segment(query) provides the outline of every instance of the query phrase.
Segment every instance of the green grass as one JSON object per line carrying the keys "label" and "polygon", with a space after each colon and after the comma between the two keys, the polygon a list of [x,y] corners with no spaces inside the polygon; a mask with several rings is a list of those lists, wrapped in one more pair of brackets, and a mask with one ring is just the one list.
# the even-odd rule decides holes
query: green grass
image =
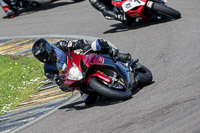
{"label": "green grass", "polygon": [[44,79],[43,64],[42,64],[34,58],[30,58],[17,55],[12,55],[14,56],[8,55],[0,55],[0,115],[1,115],[7,111],[17,106],[22,101],[29,97],[30,94],[37,91],[37,89],[42,83]]}

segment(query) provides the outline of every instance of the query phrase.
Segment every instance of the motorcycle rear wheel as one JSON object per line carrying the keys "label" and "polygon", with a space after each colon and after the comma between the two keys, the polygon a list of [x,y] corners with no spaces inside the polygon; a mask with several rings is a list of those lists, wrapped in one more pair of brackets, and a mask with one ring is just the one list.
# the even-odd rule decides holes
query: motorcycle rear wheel
{"label": "motorcycle rear wheel", "polygon": [[131,98],[132,94],[131,90],[129,89],[124,90],[126,91],[115,90],[111,88],[110,88],[102,83],[101,83],[93,77],[94,78],[91,78],[89,85],[90,89],[91,88],[98,93],[109,98],[121,100],[126,100]]}
{"label": "motorcycle rear wheel", "polygon": [[181,17],[181,13],[178,11],[170,7],[168,7],[160,3],[158,3],[154,2],[152,8],[152,10],[161,14],[164,15],[170,16],[176,19],[180,18]]}
{"label": "motorcycle rear wheel", "polygon": [[148,85],[152,83],[153,77],[151,72],[147,67],[143,66],[141,68],[137,69],[136,70],[136,74],[137,72],[136,76],[138,76],[138,85],[140,86],[144,86]]}

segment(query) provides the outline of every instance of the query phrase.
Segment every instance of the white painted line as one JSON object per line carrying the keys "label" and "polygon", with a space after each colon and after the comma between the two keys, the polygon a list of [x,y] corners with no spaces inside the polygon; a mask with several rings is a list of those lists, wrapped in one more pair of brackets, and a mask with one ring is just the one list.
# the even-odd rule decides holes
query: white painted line
{"label": "white painted line", "polygon": [[72,35],[32,35],[28,36],[10,36],[0,37],[0,40],[13,39],[26,38],[24,39],[29,38],[65,38],[80,39],[84,39],[93,41],[94,40],[99,39],[96,37],[90,37],[86,36]]}
{"label": "white painted line", "polygon": [[[24,38],[22,39],[38,38],[55,38],[55,39],[59,38],[63,38],[78,39],[83,39],[91,41],[93,41],[97,39],[101,39],[100,38],[94,37],[85,36],[75,35],[60,35],[56,34],[58,35],[37,35],[23,36],[10,36],[0,37],[0,40],[15,39],[20,39]],[[112,44],[112,43],[108,41],[108,42],[111,46],[116,48],[116,46]]]}

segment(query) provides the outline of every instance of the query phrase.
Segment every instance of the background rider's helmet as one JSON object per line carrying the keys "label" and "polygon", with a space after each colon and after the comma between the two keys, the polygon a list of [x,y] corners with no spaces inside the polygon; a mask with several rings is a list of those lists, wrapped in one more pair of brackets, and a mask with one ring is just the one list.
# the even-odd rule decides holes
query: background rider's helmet
{"label": "background rider's helmet", "polygon": [[42,38],[38,40],[33,44],[32,48],[32,52],[35,57],[40,61],[44,63],[49,63],[53,61],[55,61],[56,57],[56,54],[51,44],[46,40]]}

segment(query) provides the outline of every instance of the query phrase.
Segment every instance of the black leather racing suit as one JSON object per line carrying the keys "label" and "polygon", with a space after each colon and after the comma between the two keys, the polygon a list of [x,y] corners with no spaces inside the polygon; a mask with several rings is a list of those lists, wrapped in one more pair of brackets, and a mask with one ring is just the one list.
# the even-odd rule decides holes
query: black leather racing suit
{"label": "black leather racing suit", "polygon": [[89,1],[94,8],[100,11],[101,11],[105,18],[107,16],[113,18],[117,20],[118,18],[117,12],[116,14],[113,10],[114,6],[110,3],[112,3],[112,0],[89,0]]}

